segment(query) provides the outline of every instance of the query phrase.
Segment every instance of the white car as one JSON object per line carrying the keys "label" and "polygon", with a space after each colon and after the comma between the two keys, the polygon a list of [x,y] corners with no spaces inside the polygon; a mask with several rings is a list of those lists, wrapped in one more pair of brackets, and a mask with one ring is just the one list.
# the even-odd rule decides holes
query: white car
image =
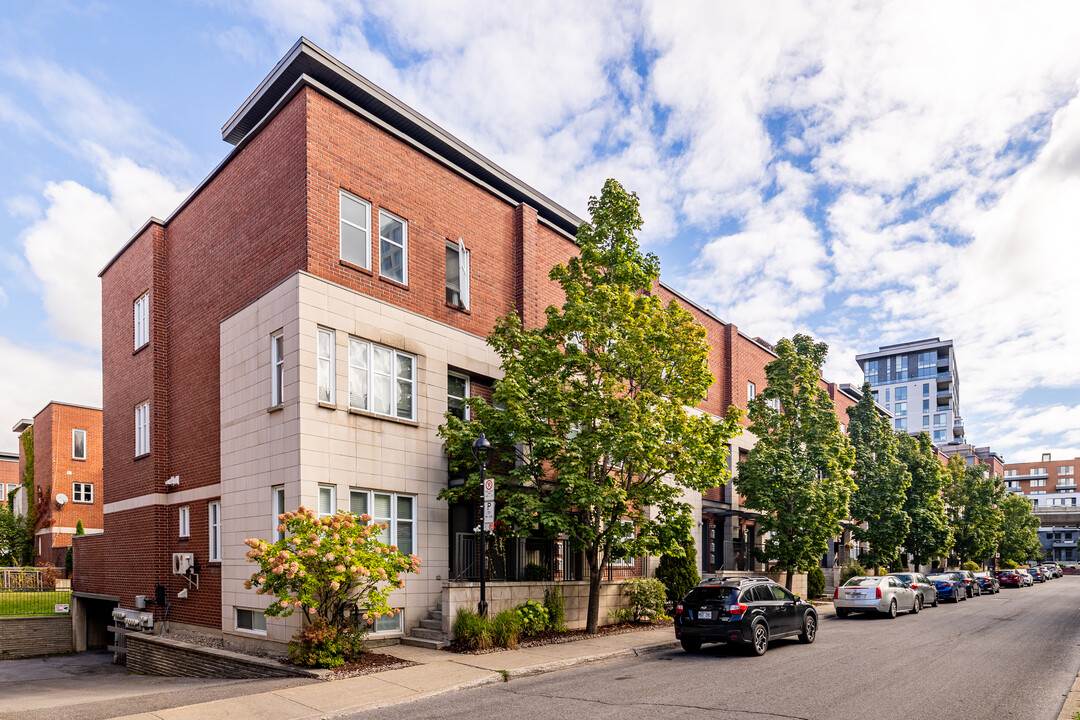
{"label": "white car", "polygon": [[852,612],[877,612],[894,619],[899,611],[905,611],[914,614],[919,612],[920,607],[917,601],[917,593],[894,576],[886,576],[874,577],[858,576],[850,579],[834,593],[834,605],[837,617],[843,618]]}

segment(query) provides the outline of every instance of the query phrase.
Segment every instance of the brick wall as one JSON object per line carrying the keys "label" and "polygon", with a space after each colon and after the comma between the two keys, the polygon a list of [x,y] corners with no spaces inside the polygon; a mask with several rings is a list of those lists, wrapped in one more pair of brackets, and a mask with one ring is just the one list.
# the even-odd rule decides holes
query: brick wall
{"label": "brick wall", "polygon": [[70,653],[74,651],[73,643],[72,620],[71,616],[56,616],[54,617],[0,617],[0,661],[5,660]]}
{"label": "brick wall", "polygon": [[130,672],[147,675],[201,678],[228,678],[232,679],[257,678],[309,677],[315,675],[306,670],[271,660],[218,649],[204,647],[167,638],[141,634],[128,634],[125,639],[126,645],[126,666]]}

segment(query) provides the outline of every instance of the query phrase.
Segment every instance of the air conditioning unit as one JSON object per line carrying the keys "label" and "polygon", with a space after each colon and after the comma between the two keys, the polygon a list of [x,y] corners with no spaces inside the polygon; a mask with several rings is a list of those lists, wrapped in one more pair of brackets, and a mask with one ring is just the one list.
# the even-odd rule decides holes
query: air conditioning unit
{"label": "air conditioning unit", "polygon": [[172,558],[172,570],[174,574],[186,575],[192,571],[194,564],[194,555],[191,553],[173,553]]}

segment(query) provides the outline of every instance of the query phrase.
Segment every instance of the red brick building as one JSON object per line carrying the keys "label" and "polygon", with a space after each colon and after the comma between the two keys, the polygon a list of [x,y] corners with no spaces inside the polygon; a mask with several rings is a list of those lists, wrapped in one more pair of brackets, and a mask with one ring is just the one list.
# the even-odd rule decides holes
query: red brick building
{"label": "red brick building", "polygon": [[[543,323],[545,307],[562,301],[547,272],[577,252],[574,237],[580,219],[302,38],[225,125],[222,137],[236,147],[166,220],[151,218],[102,271],[105,533],[75,542],[76,617],[94,616],[162,588],[171,623],[221,633],[229,643],[285,641],[299,623],[262,618],[267,599],[246,590],[245,537],[272,537],[278,513],[302,504],[323,514],[341,510],[367,512],[388,525],[390,541],[423,557],[422,573],[391,598],[404,612],[374,630],[391,638],[413,628],[440,600],[445,582],[471,577],[475,506],[448,506],[436,496],[451,480],[436,429],[448,409],[467,395],[488,395],[500,361],[484,341],[498,317],[517,310],[528,327]],[[707,328],[715,382],[701,409],[719,415],[730,405],[742,406],[765,385],[764,366],[775,357],[769,347],[661,285],[663,298],[678,298]],[[734,555],[731,543],[712,542],[711,531],[753,546],[753,523],[728,487],[699,498],[713,554]],[[502,569],[508,576],[540,551],[523,538]],[[733,463],[754,443],[746,432],[732,443]],[[572,558],[558,554],[560,576],[575,576]],[[640,560],[613,575],[643,572]],[[160,620],[167,608],[153,607]]]}
{"label": "red brick building", "polygon": [[25,449],[21,436],[28,428],[33,427],[33,488],[27,488],[26,503],[32,502],[36,511],[35,524],[34,565],[47,563],[64,568],[67,551],[80,520],[87,535],[103,532],[102,437],[102,413],[100,409],[53,401],[36,414],[32,420],[22,420],[12,429],[20,435],[20,447],[16,478],[20,478],[26,465]]}
{"label": "red brick building", "polygon": [[1033,503],[1036,508],[1077,507],[1078,501],[1077,472],[1080,468],[1080,458],[1053,461],[1050,453],[1043,453],[1039,461],[1012,463],[1005,463],[1001,473],[1008,489],[1026,495]]}
{"label": "red brick building", "polygon": [[[19,453],[0,452],[0,502],[8,502],[9,493],[18,490],[21,486],[21,481],[19,469]],[[13,495],[12,500],[15,499]]]}

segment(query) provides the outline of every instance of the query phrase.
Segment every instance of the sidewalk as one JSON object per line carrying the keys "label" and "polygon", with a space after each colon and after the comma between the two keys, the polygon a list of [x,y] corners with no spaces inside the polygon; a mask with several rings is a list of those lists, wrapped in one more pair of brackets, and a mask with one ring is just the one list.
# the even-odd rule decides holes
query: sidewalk
{"label": "sidewalk", "polygon": [[298,720],[331,717],[430,697],[442,694],[590,663],[635,656],[639,653],[677,647],[673,628],[665,628],[592,638],[574,642],[476,655],[457,654],[405,646],[380,647],[381,652],[418,663],[414,666],[360,677],[319,683],[128,716],[121,720],[191,720],[210,717],[231,720],[257,719]]}

